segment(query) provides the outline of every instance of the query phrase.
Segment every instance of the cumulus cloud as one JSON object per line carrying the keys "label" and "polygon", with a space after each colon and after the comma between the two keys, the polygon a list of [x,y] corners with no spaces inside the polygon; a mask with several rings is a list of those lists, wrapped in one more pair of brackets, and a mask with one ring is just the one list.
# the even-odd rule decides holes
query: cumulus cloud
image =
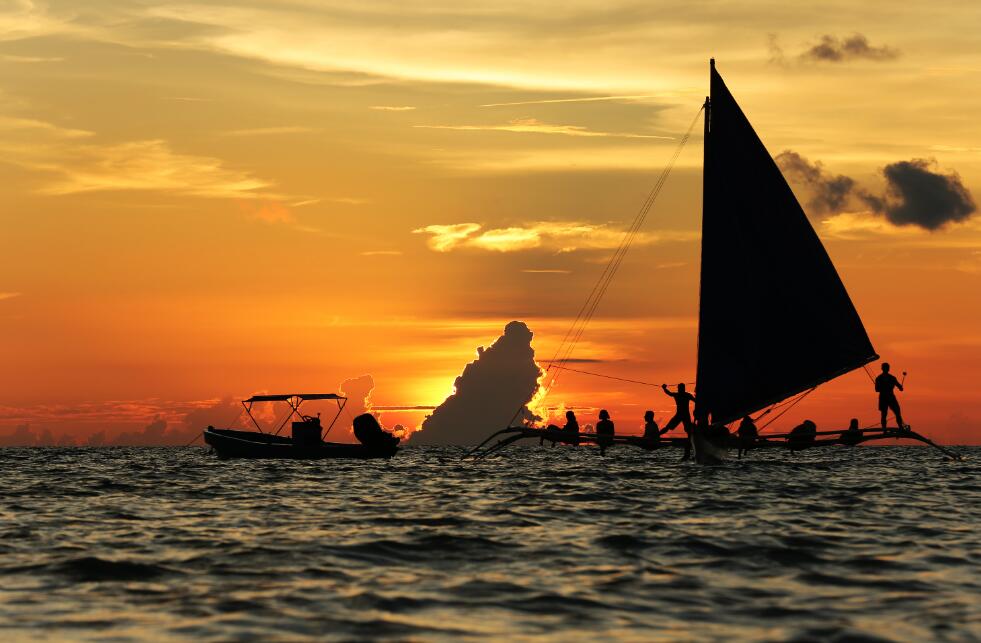
{"label": "cumulus cloud", "polygon": [[858,59],[874,60],[878,61],[895,59],[899,54],[898,50],[888,46],[873,46],[863,34],[857,33],[851,36],[841,39],[831,35],[823,35],[818,43],[812,46],[800,55],[800,59],[804,61],[843,62]]}
{"label": "cumulus cloud", "polygon": [[539,379],[542,373],[534,358],[534,350],[531,345],[533,334],[524,322],[512,321],[505,327],[504,332],[489,348],[477,348],[477,359],[469,363],[454,383],[454,392],[441,403],[423,422],[420,429],[412,438],[412,444],[446,444],[467,445],[476,443],[490,433],[505,427],[520,408],[516,422],[536,419],[527,406],[539,389]]}
{"label": "cumulus cloud", "polygon": [[[851,177],[829,173],[819,162],[812,163],[795,152],[787,150],[781,153],[775,159],[788,180],[804,187],[810,195],[807,204],[811,214],[841,214],[852,204],[859,204],[895,226],[913,226],[932,231],[941,229],[949,224],[966,220],[976,211],[976,203],[956,172],[942,173],[934,160],[916,159],[888,164],[881,171],[887,187],[883,194],[876,194],[860,186]],[[832,223],[835,229],[860,230],[866,232],[883,229],[881,225],[870,222],[860,223],[853,217],[838,217]]]}
{"label": "cumulus cloud", "polygon": [[[414,234],[429,234],[428,244],[431,249],[438,252],[446,252],[467,248],[501,252],[512,252],[539,248],[562,252],[569,252],[582,249],[591,250],[605,250],[617,248],[624,238],[625,231],[615,226],[573,221],[541,221],[515,226],[485,230],[478,223],[466,223],[443,225],[432,225],[413,230]],[[645,245],[663,241],[687,241],[697,238],[697,231],[662,231],[655,233],[638,233],[634,241],[634,245]]]}
{"label": "cumulus cloud", "polygon": [[498,131],[519,133],[552,134],[581,137],[597,137],[632,138],[674,140],[674,137],[631,133],[620,133],[591,130],[585,127],[573,125],[563,125],[546,123],[533,118],[513,119],[506,124],[488,125],[414,125],[415,128],[469,131]]}

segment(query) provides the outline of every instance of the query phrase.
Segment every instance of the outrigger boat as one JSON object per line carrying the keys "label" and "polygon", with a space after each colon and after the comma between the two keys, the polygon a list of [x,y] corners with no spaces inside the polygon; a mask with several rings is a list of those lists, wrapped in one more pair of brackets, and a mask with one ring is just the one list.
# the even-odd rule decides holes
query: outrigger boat
{"label": "outrigger boat", "polygon": [[[698,463],[721,463],[730,449],[783,448],[794,450],[895,438],[912,439],[934,446],[953,458],[959,456],[905,427],[884,429],[852,429],[771,434],[748,440],[732,435],[726,426],[759,412],[762,416],[782,406],[786,412],[818,386],[879,359],[858,314],[832,262],[789,185],[710,60],[710,95],[704,102],[704,148],[700,294],[697,351],[695,420],[688,437],[651,440],[633,436],[615,436],[611,443],[632,445],[647,449],[690,446]],[[565,339],[549,369],[562,367],[585,328],[691,132],[691,127],[684,137],[566,337],[574,338],[567,348]],[[596,434],[566,432],[528,426],[512,427],[496,432],[469,453],[481,458],[525,437],[575,444],[599,442]]]}
{"label": "outrigger boat", "polygon": [[[333,427],[348,401],[346,397],[331,393],[258,395],[242,401],[242,405],[257,431],[230,429],[220,429],[210,426],[203,432],[204,440],[220,458],[328,459],[333,458],[351,458],[355,459],[390,458],[397,453],[399,439],[382,430],[372,415],[365,414],[355,418],[355,434],[362,444],[327,442],[323,440]],[[283,402],[289,406],[290,412],[278,425],[273,433],[263,431],[252,412],[254,403],[270,403]],[[300,407],[305,401],[334,400],[337,404],[337,412],[324,432],[319,416],[308,416],[300,413]],[[291,422],[291,436],[280,436],[281,432],[295,416],[298,420]]]}

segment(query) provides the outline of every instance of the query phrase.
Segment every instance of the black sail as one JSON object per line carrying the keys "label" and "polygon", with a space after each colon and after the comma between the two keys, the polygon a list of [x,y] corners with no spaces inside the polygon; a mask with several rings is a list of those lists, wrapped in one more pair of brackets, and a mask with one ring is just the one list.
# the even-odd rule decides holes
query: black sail
{"label": "black sail", "polygon": [[792,396],[877,359],[865,329],[829,257],[787,183],[712,63],[710,108],[706,112],[700,300],[696,399],[696,416],[711,415],[712,423],[726,423]]}

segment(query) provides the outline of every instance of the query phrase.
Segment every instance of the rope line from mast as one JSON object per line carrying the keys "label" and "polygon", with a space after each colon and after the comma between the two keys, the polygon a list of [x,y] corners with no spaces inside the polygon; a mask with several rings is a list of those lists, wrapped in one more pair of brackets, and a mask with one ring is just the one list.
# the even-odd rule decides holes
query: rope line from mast
{"label": "rope line from mast", "polygon": [[576,317],[556,351],[543,384],[546,396],[558,379],[558,372],[552,373],[550,368],[554,366],[559,371],[571,357],[586,328],[589,324],[635,238],[664,185],[704,109],[704,104],[699,109],[683,137],[680,140],[668,162],[653,186],[617,248],[581,307]]}
{"label": "rope line from mast", "polygon": [[[624,378],[598,373],[577,369],[565,366],[555,365],[551,365],[547,368],[554,368],[602,378],[615,380],[642,385],[656,387],[661,387],[662,384],[653,383],[637,380]],[[694,382],[685,382],[685,384],[694,384]]]}
{"label": "rope line from mast", "polygon": [[[624,235],[620,243],[584,302],[559,345],[540,385],[545,391],[541,399],[545,399],[558,378],[559,367],[570,359],[575,348],[582,336],[632,243],[666,181],[704,108],[704,103],[699,109],[683,137],[681,138],[672,155]],[[526,405],[522,404],[516,411],[509,422],[509,426],[520,416]]]}

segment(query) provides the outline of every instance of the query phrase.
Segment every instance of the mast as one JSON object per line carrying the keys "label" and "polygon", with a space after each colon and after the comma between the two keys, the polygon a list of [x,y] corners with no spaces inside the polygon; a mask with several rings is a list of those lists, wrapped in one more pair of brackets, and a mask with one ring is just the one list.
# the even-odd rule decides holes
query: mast
{"label": "mast", "polygon": [[724,424],[807,390],[878,358],[859,317],[830,259],[787,182],[715,68],[714,59],[710,63],[711,90],[706,106],[703,181],[703,206],[697,373],[696,378],[696,418]]}

